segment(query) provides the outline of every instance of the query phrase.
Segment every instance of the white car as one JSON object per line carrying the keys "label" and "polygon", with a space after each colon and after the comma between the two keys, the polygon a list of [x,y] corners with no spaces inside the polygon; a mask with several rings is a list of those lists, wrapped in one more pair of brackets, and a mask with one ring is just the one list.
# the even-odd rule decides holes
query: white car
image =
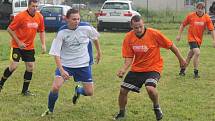
{"label": "white car", "polygon": [[100,10],[98,14],[98,20],[97,27],[98,31],[104,31],[104,29],[107,29],[112,30],[113,28],[120,29],[130,29],[130,21],[132,17],[132,16],[136,15],[140,15],[136,10],[135,12],[134,4],[133,6],[132,1],[128,0],[108,0],[106,1],[105,1]]}

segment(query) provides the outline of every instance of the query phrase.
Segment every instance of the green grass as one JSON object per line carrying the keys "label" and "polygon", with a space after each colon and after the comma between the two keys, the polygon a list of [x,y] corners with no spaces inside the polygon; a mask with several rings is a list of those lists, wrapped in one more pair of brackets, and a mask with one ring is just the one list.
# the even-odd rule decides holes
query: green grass
{"label": "green grass", "polygon": [[[42,118],[40,116],[47,108],[47,98],[54,76],[55,65],[53,57],[52,57],[47,54],[44,55],[40,54],[40,42],[37,36],[36,45],[36,66],[30,87],[31,91],[38,95],[35,97],[24,97],[20,95],[23,81],[24,65],[22,61],[17,70],[7,81],[2,92],[0,94],[0,121],[111,121],[113,116],[118,110],[118,103],[117,101],[121,79],[117,78],[116,73],[119,68],[123,64],[123,60],[121,56],[121,43],[125,33],[113,32],[102,32],[100,40],[103,56],[100,64],[96,65],[93,65],[93,75],[95,82],[95,93],[93,97],[81,97],[77,105],[73,105],[71,99],[75,85],[72,79],[65,83],[61,89],[59,99],[56,104],[54,115]],[[164,49],[161,49],[165,64],[164,65],[164,69],[158,87],[160,98],[160,103],[164,113],[164,117],[163,121],[215,121],[215,83],[214,79],[215,71],[215,64],[214,60],[215,56],[215,48],[212,48],[211,35],[204,35],[204,42],[201,48],[200,65],[200,74],[201,78],[197,80],[193,79],[193,69],[192,64],[189,66],[185,77],[182,78],[178,76],[179,65],[176,58],[173,53]],[[129,93],[129,96],[127,108],[127,115],[125,121],[154,121],[155,117],[152,110],[152,105],[144,88],[142,88],[141,94]],[[0,74],[2,75],[4,69],[8,66],[9,62],[7,59],[9,51],[9,37],[8,33],[4,31],[0,31]],[[173,41],[178,46],[184,57],[185,57],[189,48],[186,42],[186,35],[184,31],[182,41],[178,43],[174,41],[177,31],[178,30],[162,30],[163,33]],[[56,33],[46,33],[48,50],[49,50],[50,44]]]}

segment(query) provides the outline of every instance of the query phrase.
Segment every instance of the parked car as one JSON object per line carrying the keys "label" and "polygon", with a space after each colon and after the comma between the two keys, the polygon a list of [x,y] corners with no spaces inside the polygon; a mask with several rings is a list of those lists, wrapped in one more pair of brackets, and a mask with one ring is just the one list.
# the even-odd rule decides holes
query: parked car
{"label": "parked car", "polygon": [[44,18],[44,21],[46,30],[51,31],[56,31],[62,26],[65,24],[66,24],[65,17],[66,19],[66,12],[73,7],[65,5],[48,5],[50,6],[46,6],[42,7],[41,11],[40,11]]}
{"label": "parked car", "polygon": [[72,8],[81,9],[85,9],[87,6],[84,4],[72,4]]}
{"label": "parked car", "polygon": [[51,6],[51,4],[39,4],[37,10],[40,12],[43,7],[47,6]]}
{"label": "parked car", "polygon": [[0,28],[6,28],[17,14],[22,11],[27,9],[28,4],[27,0],[1,0],[0,3]]}
{"label": "parked car", "polygon": [[104,31],[104,29],[110,29],[110,30],[114,28],[119,29],[130,29],[130,21],[132,17],[132,16],[136,15],[140,15],[135,9],[134,4],[133,6],[132,1],[128,0],[108,0],[106,1],[105,1],[100,10],[98,14],[95,14],[99,17],[97,17],[98,21],[97,26],[98,31]]}
{"label": "parked car", "polygon": [[215,24],[215,0],[210,7],[209,10],[209,15],[213,23],[214,26]]}

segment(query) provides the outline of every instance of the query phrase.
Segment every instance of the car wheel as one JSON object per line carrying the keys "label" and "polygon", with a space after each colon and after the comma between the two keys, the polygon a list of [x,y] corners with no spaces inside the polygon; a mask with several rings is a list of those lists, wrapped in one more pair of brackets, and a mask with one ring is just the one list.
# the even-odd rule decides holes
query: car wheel
{"label": "car wheel", "polygon": [[104,30],[104,28],[102,26],[98,26],[97,29],[99,32],[103,32]]}

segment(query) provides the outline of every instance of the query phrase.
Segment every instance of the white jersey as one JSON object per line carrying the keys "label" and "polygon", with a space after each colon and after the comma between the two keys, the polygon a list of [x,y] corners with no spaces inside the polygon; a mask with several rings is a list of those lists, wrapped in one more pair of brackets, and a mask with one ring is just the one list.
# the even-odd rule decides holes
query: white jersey
{"label": "white jersey", "polygon": [[85,67],[90,65],[90,54],[88,50],[88,44],[89,44],[91,40],[97,40],[99,36],[99,34],[96,30],[96,29],[91,26],[80,26],[80,25],[74,30],[68,29],[68,27],[65,28],[59,31],[55,39],[53,40],[51,48],[49,53],[50,55],[59,56],[61,60],[61,64],[66,67],[75,68]]}

